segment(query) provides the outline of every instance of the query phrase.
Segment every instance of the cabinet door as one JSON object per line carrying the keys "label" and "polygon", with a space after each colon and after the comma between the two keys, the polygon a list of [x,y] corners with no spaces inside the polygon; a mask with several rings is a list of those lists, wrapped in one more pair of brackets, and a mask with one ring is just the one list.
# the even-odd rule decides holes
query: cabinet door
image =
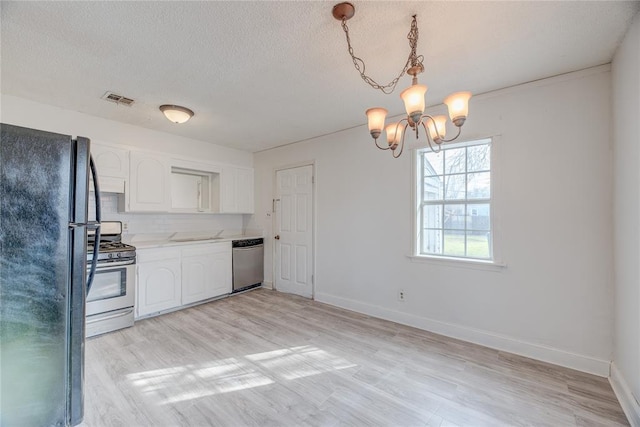
{"label": "cabinet door", "polygon": [[210,262],[213,270],[213,288],[212,290],[213,296],[218,296],[231,293],[232,289],[232,254],[231,249],[229,246],[228,249],[216,252]]}
{"label": "cabinet door", "polygon": [[254,174],[253,169],[247,169],[239,168],[237,171],[237,188],[238,212],[243,213],[254,213]]}
{"label": "cabinet door", "polygon": [[188,304],[214,297],[214,269],[214,265],[212,262],[212,252],[210,250],[198,255],[185,255],[183,252],[182,263],[182,305]]}
{"label": "cabinet door", "polygon": [[157,312],[174,308],[181,305],[181,289],[179,253],[175,251],[175,256],[171,258],[157,261],[141,262],[138,265],[137,296],[137,302],[136,311],[137,317],[148,315]]}
{"label": "cabinet door", "polygon": [[254,190],[253,169],[247,168],[240,168],[229,166],[223,168],[222,177],[222,201],[221,212],[226,213],[254,213]]}
{"label": "cabinet door", "polygon": [[236,213],[238,210],[237,185],[238,177],[238,169],[234,167],[224,167],[222,173],[222,202],[220,211],[224,213]]}
{"label": "cabinet door", "polygon": [[99,177],[107,177],[128,179],[129,173],[129,151],[123,148],[102,144],[92,141],[91,144],[91,155],[92,155],[96,165]]}
{"label": "cabinet door", "polygon": [[133,212],[137,211],[166,212],[170,209],[170,189],[169,185],[170,169],[168,159],[161,155],[150,153],[132,151],[130,155],[130,183],[128,196],[129,198],[128,210]]}

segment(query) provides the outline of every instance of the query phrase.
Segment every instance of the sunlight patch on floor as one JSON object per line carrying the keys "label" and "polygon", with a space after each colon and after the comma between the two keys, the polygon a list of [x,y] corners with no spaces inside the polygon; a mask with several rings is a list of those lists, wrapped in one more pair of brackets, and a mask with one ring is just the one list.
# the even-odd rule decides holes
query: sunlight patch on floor
{"label": "sunlight patch on floor", "polygon": [[358,366],[346,360],[313,346],[299,346],[294,347],[249,355],[244,357],[256,363],[257,363],[284,378],[288,380],[310,376],[332,371],[350,368]]}
{"label": "sunlight patch on floor", "polygon": [[175,367],[146,371],[127,375],[127,379],[143,393],[150,395],[162,404],[168,404],[251,388],[272,384],[274,381],[259,372],[246,363],[233,358],[225,359],[198,364],[191,364]]}
{"label": "sunlight patch on floor", "polygon": [[[291,380],[358,366],[346,360],[313,346],[298,346],[294,347],[247,355],[242,358],[229,358],[202,363],[171,367],[134,373],[127,375],[127,380],[144,394],[163,405],[184,401],[197,399],[213,395],[238,391],[276,383],[272,378],[278,377]],[[267,374],[256,369],[255,364],[259,365]]]}

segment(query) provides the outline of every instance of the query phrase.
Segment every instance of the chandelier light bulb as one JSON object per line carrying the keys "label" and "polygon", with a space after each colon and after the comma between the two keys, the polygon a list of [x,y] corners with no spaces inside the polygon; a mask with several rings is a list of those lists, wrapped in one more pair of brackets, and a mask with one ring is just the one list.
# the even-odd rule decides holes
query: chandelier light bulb
{"label": "chandelier light bulb", "polygon": [[467,117],[468,113],[468,102],[472,95],[471,92],[457,92],[450,95],[444,99],[444,103],[447,105],[449,113],[451,120],[455,125],[459,127],[463,124]]}
{"label": "chandelier light bulb", "polygon": [[388,112],[386,109],[379,107],[374,107],[376,108],[371,108],[366,111],[366,114],[368,118],[368,127],[371,134],[374,139],[377,139],[381,133],[384,126],[386,116]]}
{"label": "chandelier light bulb", "polygon": [[437,143],[445,138],[446,132],[446,127],[447,117],[444,115],[433,116],[432,120],[426,120],[429,135],[433,141]]}
{"label": "chandelier light bulb", "polygon": [[420,122],[420,117],[424,111],[425,107],[425,95],[428,89],[427,85],[415,84],[401,92],[400,96],[404,103],[406,112],[416,124]]}
{"label": "chandelier light bulb", "polygon": [[385,127],[386,132],[388,145],[394,151],[402,139],[404,128],[400,123],[393,123],[388,125]]}

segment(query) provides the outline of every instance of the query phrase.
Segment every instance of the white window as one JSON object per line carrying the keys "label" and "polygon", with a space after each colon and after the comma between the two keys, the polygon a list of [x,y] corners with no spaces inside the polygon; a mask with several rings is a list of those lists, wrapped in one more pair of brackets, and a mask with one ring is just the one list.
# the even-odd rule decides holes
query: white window
{"label": "white window", "polygon": [[494,261],[493,245],[492,214],[491,138],[443,146],[439,153],[434,153],[429,148],[417,151],[417,231],[416,254],[420,256],[429,256]]}

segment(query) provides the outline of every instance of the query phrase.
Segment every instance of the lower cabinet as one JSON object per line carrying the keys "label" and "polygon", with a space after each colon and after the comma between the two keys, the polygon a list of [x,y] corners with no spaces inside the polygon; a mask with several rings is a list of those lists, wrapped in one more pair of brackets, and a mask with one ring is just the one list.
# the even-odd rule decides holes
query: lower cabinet
{"label": "lower cabinet", "polygon": [[183,246],[175,246],[167,248],[137,249],[138,265],[136,318],[144,317],[155,313],[178,308],[182,306],[230,293],[232,289],[232,251],[230,242],[217,243]]}
{"label": "lower cabinet", "polygon": [[222,243],[218,244],[206,245],[203,247],[193,247],[182,249],[182,304],[189,304],[222,295],[227,294],[231,292],[231,251],[227,244]]}
{"label": "lower cabinet", "polygon": [[170,248],[159,248],[157,249],[141,249],[137,250],[138,265],[136,318],[156,312],[170,309],[181,306],[180,251]]}

